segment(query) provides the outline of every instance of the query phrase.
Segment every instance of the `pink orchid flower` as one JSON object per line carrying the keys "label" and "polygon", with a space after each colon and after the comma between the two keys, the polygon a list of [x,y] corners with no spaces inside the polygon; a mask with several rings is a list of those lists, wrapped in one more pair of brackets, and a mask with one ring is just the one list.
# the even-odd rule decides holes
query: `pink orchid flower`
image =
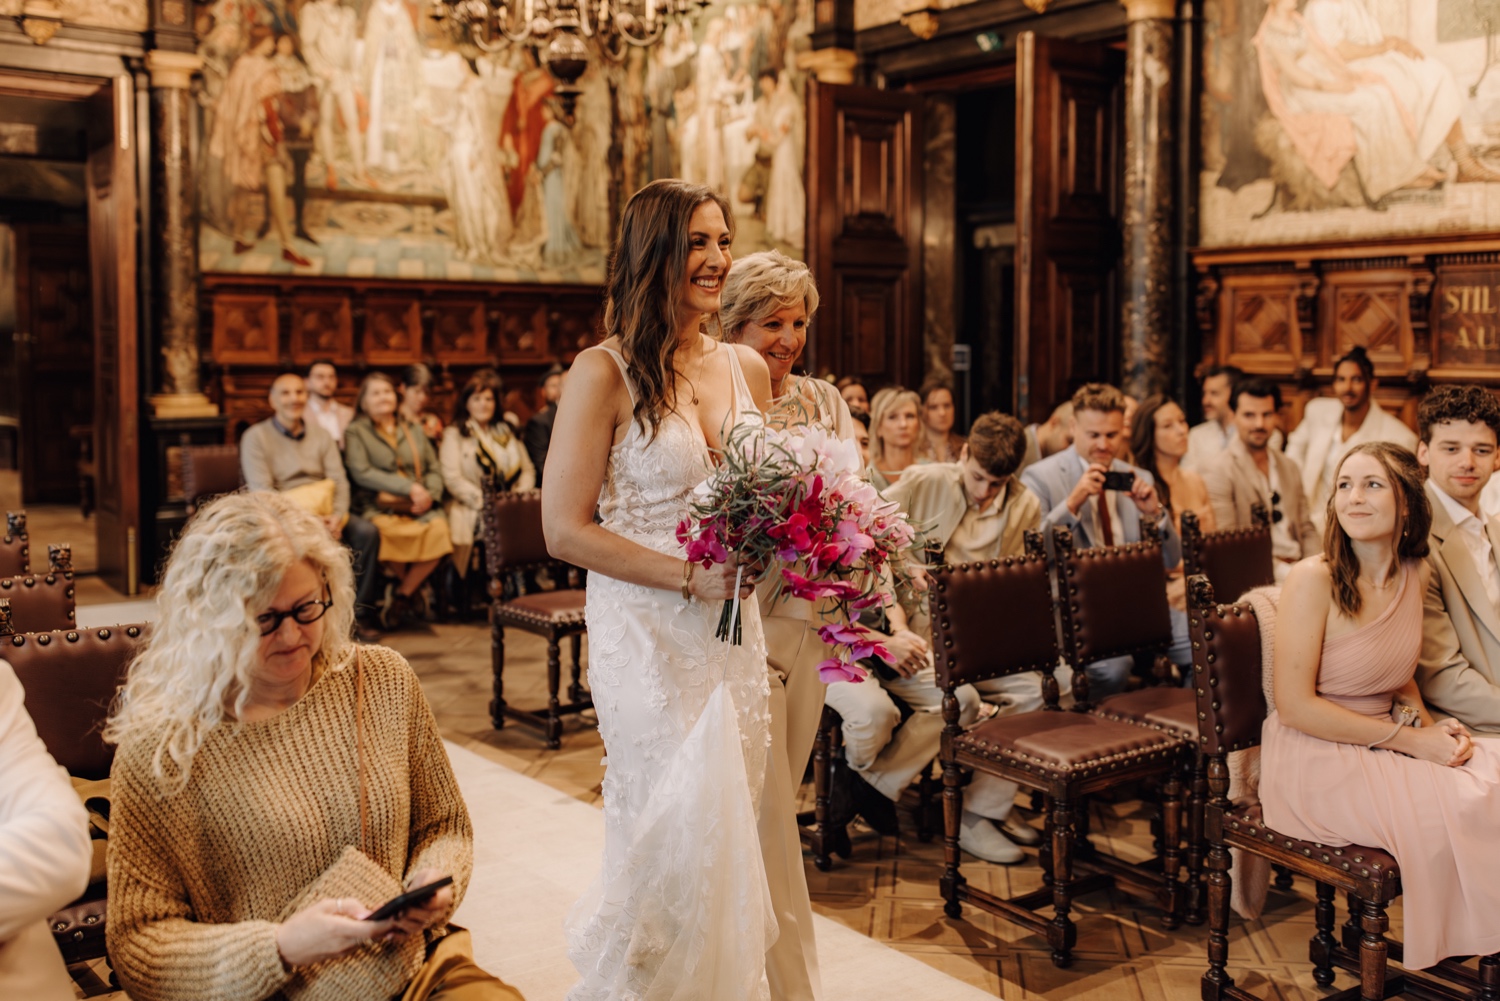
{"label": "pink orchid flower", "polygon": [[840,682],[862,683],[868,675],[865,669],[859,665],[836,657],[824,660],[817,665],[820,680],[828,684]]}

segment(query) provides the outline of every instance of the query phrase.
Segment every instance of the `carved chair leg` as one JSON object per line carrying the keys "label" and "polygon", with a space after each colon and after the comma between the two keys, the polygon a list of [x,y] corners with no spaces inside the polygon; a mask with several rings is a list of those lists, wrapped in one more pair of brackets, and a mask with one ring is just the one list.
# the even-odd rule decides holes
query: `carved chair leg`
{"label": "carved chair leg", "polygon": [[1203,869],[1206,850],[1204,820],[1208,789],[1207,785],[1206,758],[1200,754],[1194,754],[1187,804],[1187,845],[1186,862],[1187,878],[1184,920],[1189,925],[1201,925],[1204,920],[1204,902]]}
{"label": "carved chair leg", "polygon": [[1051,960],[1057,968],[1065,968],[1071,965],[1073,948],[1076,942],[1076,928],[1070,916],[1072,893],[1072,862],[1076,845],[1078,805],[1070,799],[1060,798],[1052,802],[1052,833],[1053,837],[1052,892],[1054,916],[1047,929],[1047,938],[1052,950]]}
{"label": "carved chair leg", "polygon": [[1290,869],[1279,865],[1274,865],[1273,870],[1275,874],[1273,884],[1277,889],[1290,892],[1293,888],[1293,875]]}
{"label": "carved chair leg", "polygon": [[1184,889],[1180,879],[1182,861],[1181,848],[1183,820],[1183,788],[1181,767],[1173,767],[1168,773],[1161,789],[1162,849],[1162,889],[1158,896],[1158,904],[1162,911],[1161,921],[1164,930],[1172,931],[1180,925]]}
{"label": "carved chair leg", "polygon": [[551,749],[559,749],[562,729],[559,694],[561,671],[560,639],[556,634],[548,635],[547,660],[548,700],[546,719],[546,748]]}
{"label": "carved chair leg", "polygon": [[1479,974],[1480,984],[1476,997],[1477,1001],[1500,1001],[1500,953],[1481,957],[1479,964]]}
{"label": "carved chair leg", "polygon": [[496,729],[504,728],[506,704],[503,695],[503,672],[505,656],[504,641],[504,626],[500,622],[493,606],[490,610],[492,658],[492,699],[490,703],[490,711],[492,726]]}
{"label": "carved chair leg", "polygon": [[934,835],[933,813],[934,809],[934,793],[940,794],[941,784],[934,779],[934,762],[928,763],[919,779],[919,801],[917,817],[919,842],[930,843]]}
{"label": "carved chair leg", "polygon": [[1309,945],[1310,960],[1313,964],[1313,978],[1320,987],[1332,986],[1335,977],[1334,966],[1334,951],[1339,944],[1333,935],[1336,917],[1335,909],[1336,887],[1317,881],[1316,886],[1315,923],[1316,931]]}
{"label": "carved chair leg", "polygon": [[1363,932],[1359,945],[1359,955],[1362,1001],[1382,1001],[1385,997],[1385,984],[1387,973],[1388,945],[1383,935],[1389,926],[1385,906],[1374,900],[1362,901],[1360,924]]}
{"label": "carved chair leg", "polygon": [[1230,873],[1231,859],[1229,849],[1221,840],[1210,838],[1205,864],[1207,871],[1207,915],[1208,935],[1207,950],[1208,968],[1201,980],[1201,998],[1205,1001],[1219,1001],[1234,984],[1233,978],[1227,973],[1228,935],[1232,881]]}
{"label": "carved chair leg", "polygon": [[1345,949],[1353,953],[1357,953],[1361,934],[1359,918],[1362,908],[1362,900],[1355,893],[1348,893],[1346,898],[1347,902],[1347,917],[1341,928],[1341,941]]}
{"label": "carved chair leg", "polygon": [[1033,794],[1041,797],[1041,810],[1044,823],[1043,837],[1038,850],[1038,860],[1044,886],[1051,886],[1053,879],[1053,852],[1054,820],[1050,796],[1042,796]]}
{"label": "carved chair leg", "polygon": [[585,694],[581,682],[581,658],[582,634],[575,633],[570,637],[571,653],[571,682],[568,689],[568,697],[570,702],[575,704],[583,701]]}
{"label": "carved chair leg", "polygon": [[944,850],[945,868],[939,884],[945,901],[944,911],[948,917],[956,919],[961,918],[962,906],[959,897],[960,888],[966,884],[960,872],[960,856],[959,839],[962,809],[962,777],[959,765],[945,745],[942,763],[944,835]]}
{"label": "carved chair leg", "polygon": [[831,745],[835,723],[830,708],[825,707],[815,739],[814,754],[815,831],[812,840],[814,865],[820,872],[830,871],[832,862],[829,849],[829,814]]}

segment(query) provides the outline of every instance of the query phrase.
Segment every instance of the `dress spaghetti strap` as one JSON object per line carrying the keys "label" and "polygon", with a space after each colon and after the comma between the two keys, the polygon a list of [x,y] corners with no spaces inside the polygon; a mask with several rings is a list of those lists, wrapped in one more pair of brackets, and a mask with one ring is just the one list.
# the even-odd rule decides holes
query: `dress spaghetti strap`
{"label": "dress spaghetti strap", "polygon": [[637,402],[637,396],[635,384],[629,372],[628,365],[622,354],[613,348],[598,345],[597,347],[611,357],[619,369],[628,391],[633,405]]}

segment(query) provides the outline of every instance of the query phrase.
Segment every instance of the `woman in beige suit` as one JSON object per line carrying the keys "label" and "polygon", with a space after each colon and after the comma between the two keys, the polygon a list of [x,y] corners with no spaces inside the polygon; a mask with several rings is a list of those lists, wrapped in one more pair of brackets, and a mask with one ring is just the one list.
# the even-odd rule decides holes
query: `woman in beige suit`
{"label": "woman in beige suit", "polygon": [[[791,374],[805,347],[808,326],[820,299],[808,266],[774,251],[753,254],[736,261],[724,284],[720,317],[726,340],[755,348],[765,359],[770,371],[773,401],[765,419],[770,426],[787,427],[816,423],[845,440],[854,439],[854,421],[838,389],[825,381]],[[811,602],[793,598],[769,604],[770,584],[762,584],[761,606],[771,679],[772,748],[762,804],[792,803],[810,757],[826,691],[815,666],[830,654],[815,630],[820,621]],[[760,823],[761,839],[781,940],[766,962],[774,997],[815,998],[821,989],[806,892],[801,850],[794,816],[763,807]],[[786,947],[793,939],[801,942],[801,951]]]}

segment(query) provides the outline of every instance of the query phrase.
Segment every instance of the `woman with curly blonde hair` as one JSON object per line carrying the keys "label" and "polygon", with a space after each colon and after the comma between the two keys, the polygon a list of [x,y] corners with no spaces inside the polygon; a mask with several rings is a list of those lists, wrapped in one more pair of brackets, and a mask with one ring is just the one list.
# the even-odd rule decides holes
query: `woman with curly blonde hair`
{"label": "woman with curly blonde hair", "polygon": [[[162,615],[129,672],[105,734],[118,748],[113,768],[107,929],[111,964],[129,994],[137,999],[262,998],[276,992],[298,999],[433,998],[515,999],[519,996],[473,964],[466,933],[449,934],[446,921],[466,888],[472,867],[472,828],[429,707],[407,662],[392,650],[352,644],[353,596],[350,558],[316,518],[274,492],[251,492],[220,497],[195,515],[171,554],[157,599]],[[367,920],[373,909],[402,891],[450,875],[452,886],[386,920]]]}

